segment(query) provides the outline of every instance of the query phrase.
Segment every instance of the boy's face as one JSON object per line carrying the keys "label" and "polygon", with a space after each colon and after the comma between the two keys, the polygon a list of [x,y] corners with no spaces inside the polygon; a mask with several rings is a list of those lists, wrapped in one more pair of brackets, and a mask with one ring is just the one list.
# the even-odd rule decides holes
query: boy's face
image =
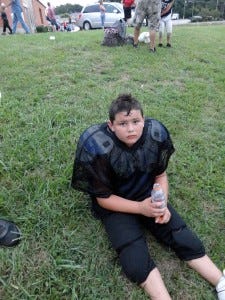
{"label": "boy's face", "polygon": [[118,113],[115,115],[115,119],[113,122],[109,121],[108,124],[111,130],[114,132],[118,139],[125,143],[128,147],[130,147],[136,143],[138,141],[142,134],[144,126],[144,119],[141,114],[140,110],[131,110],[129,115],[127,115],[127,112],[122,112]]}

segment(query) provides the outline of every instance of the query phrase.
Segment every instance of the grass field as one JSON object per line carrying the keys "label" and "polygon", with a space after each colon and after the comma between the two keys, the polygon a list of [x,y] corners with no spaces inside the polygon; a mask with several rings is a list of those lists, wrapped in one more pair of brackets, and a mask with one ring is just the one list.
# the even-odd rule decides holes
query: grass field
{"label": "grass field", "polygon": [[[7,300],[29,299],[130,300],[141,300],[147,298],[141,289],[129,282],[122,273],[114,253],[111,249],[101,224],[90,215],[88,197],[71,189],[70,182],[74,153],[79,136],[86,127],[106,120],[108,105],[119,93],[130,92],[140,100],[147,115],[162,121],[170,131],[176,150],[170,161],[168,172],[170,183],[170,201],[202,239],[209,255],[221,269],[225,267],[224,249],[225,245],[225,199],[224,195],[225,145],[225,54],[224,26],[174,26],[173,49],[161,48],[154,54],[148,52],[147,45],[143,44],[136,50],[130,46],[106,48],[100,45],[103,35],[101,30],[73,33],[55,33],[56,40],[49,40],[51,34],[19,35],[0,37],[1,81],[0,86],[0,217],[14,220],[22,230],[23,240],[19,246],[13,249],[0,248],[0,299]],[[156,243],[149,234],[148,239],[152,255],[155,259],[173,299],[182,300],[205,300],[216,299],[212,287],[176,258],[174,254]]]}

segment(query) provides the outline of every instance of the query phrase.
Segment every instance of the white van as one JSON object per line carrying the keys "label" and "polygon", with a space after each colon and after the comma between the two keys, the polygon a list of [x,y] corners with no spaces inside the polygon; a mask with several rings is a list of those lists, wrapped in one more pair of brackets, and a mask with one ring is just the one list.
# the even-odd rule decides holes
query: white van
{"label": "white van", "polygon": [[[101,28],[101,24],[100,13],[99,4],[94,4],[90,5],[84,6],[76,21],[76,25],[80,27],[81,29],[88,30],[97,28]],[[117,21],[124,18],[124,14],[123,7],[121,3],[113,2],[104,2],[103,4],[106,10],[105,17],[105,27],[110,27]]]}
{"label": "white van", "polygon": [[172,16],[172,20],[178,20],[179,18],[179,14],[177,13],[173,13]]}

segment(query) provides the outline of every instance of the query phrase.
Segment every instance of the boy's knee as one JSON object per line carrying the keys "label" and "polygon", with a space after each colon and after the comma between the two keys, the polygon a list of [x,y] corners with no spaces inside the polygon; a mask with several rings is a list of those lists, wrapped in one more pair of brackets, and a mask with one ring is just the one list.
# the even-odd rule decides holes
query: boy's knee
{"label": "boy's knee", "polygon": [[141,238],[138,239],[128,244],[123,246],[119,251],[119,256],[121,265],[123,270],[126,275],[131,281],[136,283],[139,284],[144,283],[147,278],[151,270],[155,268],[155,264],[154,262],[150,257],[148,251],[147,245],[145,240]]}
{"label": "boy's knee", "polygon": [[175,244],[175,250],[179,258],[186,261],[191,259],[198,258],[204,255],[205,255],[205,251],[204,247],[202,243],[195,233],[185,226],[173,231],[173,236]]}

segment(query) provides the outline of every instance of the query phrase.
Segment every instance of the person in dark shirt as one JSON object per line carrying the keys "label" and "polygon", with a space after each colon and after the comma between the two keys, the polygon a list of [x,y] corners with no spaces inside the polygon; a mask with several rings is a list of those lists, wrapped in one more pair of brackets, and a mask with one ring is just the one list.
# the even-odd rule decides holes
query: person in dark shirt
{"label": "person in dark shirt", "polygon": [[5,8],[6,8],[4,3],[2,3],[1,6],[1,17],[3,21],[3,31],[2,35],[6,35],[6,31],[7,27],[9,30],[9,34],[12,34],[12,30],[9,24],[8,18],[6,12],[5,13]]}
{"label": "person in dark shirt", "polygon": [[161,18],[160,22],[159,31],[159,45],[157,46],[162,47],[163,45],[163,43],[162,43],[164,31],[166,31],[166,36],[167,42],[166,46],[170,48],[171,46],[172,27],[172,7],[174,3],[174,0],[162,0]]}
{"label": "person in dark shirt", "polygon": [[[157,240],[174,250],[175,254],[213,285],[217,287],[218,295],[220,300],[225,300],[225,278],[222,273],[205,253],[204,246],[195,233],[191,231],[184,221],[168,201],[168,180],[166,171],[170,157],[175,150],[168,130],[162,123],[152,118],[144,117],[142,108],[138,100],[129,94],[123,94],[113,101],[109,109],[109,122],[91,126],[82,133],[77,146],[71,183],[73,188],[88,193],[92,200],[92,211],[102,222],[113,248],[117,252],[122,269],[128,278],[142,287],[151,299],[166,300],[171,299],[160,273],[148,249],[143,228],[145,228],[153,234]],[[163,209],[160,202],[152,202],[151,195],[152,188],[154,183],[158,183],[164,192],[167,204]]]}

